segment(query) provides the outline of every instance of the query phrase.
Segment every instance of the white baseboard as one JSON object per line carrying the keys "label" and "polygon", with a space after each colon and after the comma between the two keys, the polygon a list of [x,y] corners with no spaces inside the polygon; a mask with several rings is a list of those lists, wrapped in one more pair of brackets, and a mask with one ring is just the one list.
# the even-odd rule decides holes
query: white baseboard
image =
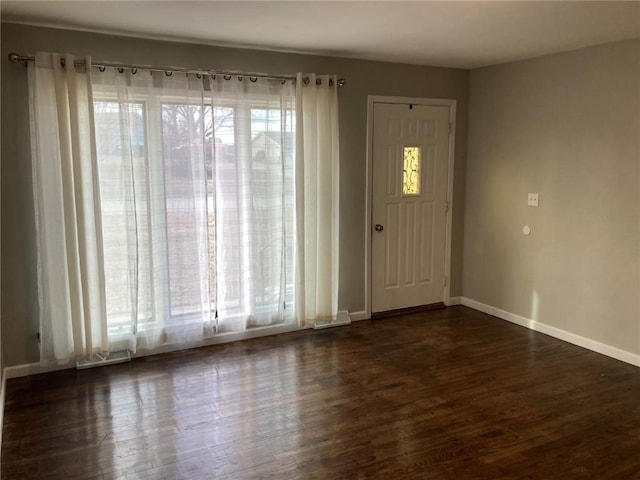
{"label": "white baseboard", "polygon": [[349,314],[352,321],[370,320],[371,316],[370,312],[365,311],[363,310],[364,311],[350,312],[350,314]]}
{"label": "white baseboard", "polygon": [[[237,332],[220,334],[209,339],[177,345],[163,345],[151,350],[140,350],[131,356],[134,358],[177,351],[182,350],[238,341],[258,337],[298,331],[312,328],[312,325],[301,326],[295,325],[285,325],[281,326],[258,328]],[[76,368],[75,363],[59,365],[42,366],[39,362],[38,362],[5,367],[4,371],[5,379],[15,378],[73,368]],[[341,311],[342,316],[346,315],[352,321],[364,320],[370,318],[370,314],[364,311],[350,313],[346,311]]]}
{"label": "white baseboard", "polygon": [[2,438],[3,423],[5,402],[6,388],[6,382],[7,378],[6,371],[0,372],[1,376],[0,382],[0,448],[1,450]]}
{"label": "white baseboard", "polygon": [[620,349],[549,325],[503,310],[497,308],[465,297],[461,297],[461,304],[468,307],[513,323],[567,342],[636,366],[640,366],[640,355]]}
{"label": "white baseboard", "polygon": [[454,296],[456,297],[449,297],[449,301],[445,301],[445,305],[447,306],[451,306],[462,305],[462,297],[458,296]]}
{"label": "white baseboard", "polygon": [[[267,336],[303,330],[311,328],[311,326],[287,325],[260,327],[249,329],[241,332],[223,333],[213,337],[199,341],[189,342],[182,344],[172,344],[162,345],[153,349],[139,349],[136,353],[131,355],[131,358],[135,358],[184,350],[250,339],[263,336]],[[5,367],[5,374],[7,379],[15,378],[73,368],[76,369],[76,363],[72,362],[65,364],[43,366],[38,362]]]}
{"label": "white baseboard", "polygon": [[5,367],[4,373],[7,380],[26,376],[73,368],[75,368],[75,364],[47,366],[45,367],[36,362],[31,363]]}

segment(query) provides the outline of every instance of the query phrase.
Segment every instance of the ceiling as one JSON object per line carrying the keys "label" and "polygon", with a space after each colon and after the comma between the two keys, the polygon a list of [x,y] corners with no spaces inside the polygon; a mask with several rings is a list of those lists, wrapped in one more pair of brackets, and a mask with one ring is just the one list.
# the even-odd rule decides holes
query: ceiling
{"label": "ceiling", "polygon": [[529,58],[617,40],[640,37],[640,2],[538,1],[231,1],[4,1],[0,5],[0,14],[2,21],[198,43],[233,46],[448,67],[473,68]]}

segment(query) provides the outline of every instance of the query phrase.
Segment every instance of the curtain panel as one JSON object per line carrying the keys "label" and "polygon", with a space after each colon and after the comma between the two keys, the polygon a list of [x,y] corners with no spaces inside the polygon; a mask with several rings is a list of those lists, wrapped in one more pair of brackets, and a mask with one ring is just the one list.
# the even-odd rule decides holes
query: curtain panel
{"label": "curtain panel", "polygon": [[152,348],[165,344],[198,341],[213,335],[215,330],[210,271],[211,266],[206,156],[206,113],[210,107],[205,97],[203,80],[193,75],[168,75],[164,73],[108,68],[93,73],[94,105],[104,238],[105,282],[110,350]]}
{"label": "curtain panel", "polygon": [[337,80],[335,76],[319,76],[299,73],[297,77],[296,100],[297,123],[296,130],[296,214],[297,236],[297,271],[296,275],[297,295],[297,311],[302,323],[326,322],[336,320],[338,305],[339,270],[339,156]]}
{"label": "curtain panel", "polygon": [[218,75],[209,78],[212,106],[211,137],[214,141],[212,197],[215,203],[216,234],[214,241],[217,314],[220,333],[270,325],[295,323],[294,310],[294,265],[295,237],[294,214],[295,97],[293,82],[265,78],[255,79]]}
{"label": "curtain panel", "polygon": [[94,353],[106,355],[108,351],[104,273],[100,195],[93,115],[93,103],[91,79],[91,58],[86,57],[82,66],[76,65],[76,59],[70,55],[38,53],[33,63],[29,63],[30,98],[34,203],[36,211],[36,235],[39,293],[41,357],[44,363],[63,363],[92,357]]}

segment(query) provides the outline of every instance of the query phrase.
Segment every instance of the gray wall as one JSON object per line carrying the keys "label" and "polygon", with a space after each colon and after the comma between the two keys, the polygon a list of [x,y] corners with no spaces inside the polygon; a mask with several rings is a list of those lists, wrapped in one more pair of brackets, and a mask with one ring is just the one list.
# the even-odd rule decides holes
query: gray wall
{"label": "gray wall", "polygon": [[33,207],[31,188],[26,71],[23,66],[9,63],[6,59],[10,51],[31,55],[37,51],[69,52],[79,55],[91,54],[94,59],[159,65],[284,73],[307,72],[334,73],[347,79],[347,85],[339,90],[340,111],[341,197],[340,241],[341,255],[339,308],[354,311],[364,311],[364,251],[366,132],[366,95],[380,95],[449,98],[458,100],[454,196],[451,295],[460,295],[462,291],[462,241],[467,127],[468,72],[463,70],[425,67],[337,58],[245,50],[159,41],[9,24],[2,24],[2,31],[2,183],[1,187],[2,277],[2,328],[6,365],[14,365],[39,361],[35,334],[38,330]]}
{"label": "gray wall", "polygon": [[[636,354],[640,354],[640,205],[639,201],[640,123],[640,40],[608,44],[567,53],[471,71],[470,80],[469,138],[466,181],[463,296]],[[539,209],[526,207],[527,192],[539,192]],[[527,237],[521,231],[525,224],[531,226],[532,234]]]}

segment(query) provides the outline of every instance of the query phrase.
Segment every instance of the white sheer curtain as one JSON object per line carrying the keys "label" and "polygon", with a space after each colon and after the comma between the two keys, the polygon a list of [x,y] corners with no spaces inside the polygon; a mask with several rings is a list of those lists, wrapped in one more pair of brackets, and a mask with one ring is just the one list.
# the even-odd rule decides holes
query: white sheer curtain
{"label": "white sheer curtain", "polygon": [[295,100],[292,82],[233,76],[203,77],[199,75],[110,69],[94,74],[96,129],[103,211],[107,305],[111,349],[152,348],[164,343],[181,343],[198,340],[217,334],[242,331],[248,328],[294,322],[294,187],[293,176]]}
{"label": "white sheer curtain", "polygon": [[332,321],[336,319],[338,306],[339,228],[339,157],[337,79],[333,76],[320,76],[298,73],[297,78],[296,101],[297,124],[296,129],[296,203],[297,251],[296,295],[297,311],[301,321],[305,323]]}
{"label": "white sheer curtain", "polygon": [[209,79],[213,106],[214,176],[215,222],[215,262],[216,294],[219,332],[238,331],[246,328],[295,322],[294,311],[294,264],[295,238],[294,215],[295,97],[292,81],[219,75]]}
{"label": "white sheer curtain", "polygon": [[[37,53],[34,63],[29,63],[30,102],[32,129],[32,154],[34,197],[36,216],[41,352],[41,363],[65,363],[91,357],[95,353],[103,355],[108,352],[102,255],[101,222],[92,104],[92,93],[90,77],[91,58],[77,59],[69,55]],[[76,60],[84,60],[84,66],[76,65]]]}
{"label": "white sheer curtain", "polygon": [[34,193],[37,221],[42,360],[63,363],[123,349],[152,348],[168,343],[179,344],[250,328],[336,319],[338,276],[338,188],[337,79],[299,74],[296,82],[251,77],[211,76],[118,68],[91,69],[90,57],[81,68],[75,58],[66,55],[63,68],[60,55],[39,53],[30,68]]}
{"label": "white sheer curtain", "polygon": [[202,76],[108,68],[93,75],[96,133],[101,188],[108,325],[111,350],[149,348],[163,344],[196,341],[215,334],[210,284],[210,258],[206,160],[212,149],[206,138],[206,121],[211,109],[205,100]]}

